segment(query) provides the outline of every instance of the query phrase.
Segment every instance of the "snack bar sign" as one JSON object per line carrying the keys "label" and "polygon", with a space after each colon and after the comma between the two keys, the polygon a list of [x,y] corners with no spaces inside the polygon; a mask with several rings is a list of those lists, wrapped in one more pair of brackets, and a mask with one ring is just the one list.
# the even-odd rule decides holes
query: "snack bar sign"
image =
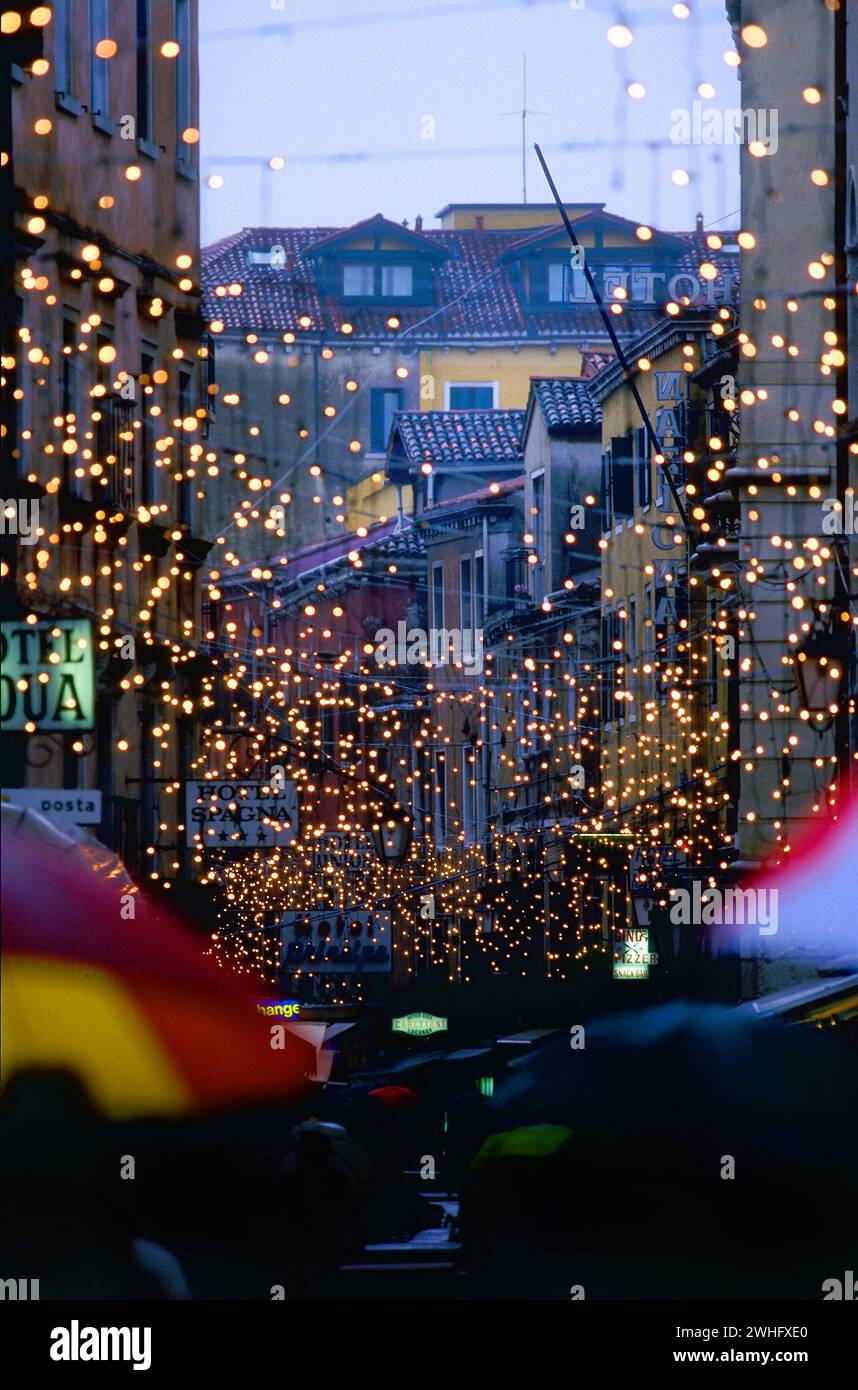
{"label": "snack bar sign", "polygon": [[92,631],[88,619],[29,622],[3,622],[0,626],[0,721],[7,730],[87,731],[94,728],[94,671]]}
{"label": "snack bar sign", "polygon": [[298,809],[297,790],[294,782],[285,782],[278,787],[269,782],[233,781],[188,781],[186,791],[186,835],[188,844],[199,848],[240,850],[272,847],[295,841],[298,827]]}
{"label": "snack bar sign", "polygon": [[657,955],[650,950],[650,938],[648,929],[636,928],[628,928],[614,931],[613,966],[612,975],[615,980],[648,979],[651,965],[657,963]]}

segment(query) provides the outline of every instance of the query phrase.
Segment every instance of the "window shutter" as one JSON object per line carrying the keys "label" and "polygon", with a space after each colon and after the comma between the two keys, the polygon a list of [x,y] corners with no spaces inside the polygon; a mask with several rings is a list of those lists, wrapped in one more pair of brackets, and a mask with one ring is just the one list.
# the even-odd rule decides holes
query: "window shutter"
{"label": "window shutter", "polygon": [[627,518],[632,516],[634,511],[634,491],[633,484],[634,462],[634,443],[631,435],[614,437],[611,441],[611,469],[613,510],[618,518]]}

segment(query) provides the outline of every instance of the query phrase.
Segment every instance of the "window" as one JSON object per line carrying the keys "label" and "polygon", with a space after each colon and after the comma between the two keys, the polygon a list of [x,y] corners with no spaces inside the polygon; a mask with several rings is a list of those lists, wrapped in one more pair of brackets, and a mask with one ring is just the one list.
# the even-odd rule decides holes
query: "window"
{"label": "window", "polygon": [[434,823],[436,848],[441,849],[445,846],[447,827],[446,772],[446,766],[443,754],[439,754],[436,760],[435,775],[436,787]]}
{"label": "window", "polygon": [[444,592],[443,567],[441,563],[434,563],[432,569],[432,623],[436,631],[444,628]]}
{"label": "window", "polygon": [[855,167],[850,167],[847,182],[846,248],[849,253],[858,249],[858,178]]}
{"label": "window", "polygon": [[476,750],[465,745],[462,750],[462,799],[464,842],[473,845],[476,837],[477,807],[477,780],[478,766]]}
{"label": "window", "polygon": [[718,600],[710,597],[707,604],[708,612],[708,664],[709,702],[711,707],[718,706],[718,678],[721,673],[719,669],[719,644],[723,636],[723,631],[718,628],[718,622],[719,604]]}
{"label": "window", "polygon": [[530,525],[534,536],[534,547],[539,563],[532,566],[534,587],[533,594],[535,602],[541,602],[544,596],[545,570],[546,523],[545,512],[545,473],[541,473],[533,475],[532,488],[532,516]]}
{"label": "window", "polygon": [[[612,716],[618,728],[626,721],[626,701],[616,698],[617,693],[622,693],[628,685],[628,676],[625,664],[626,658],[627,629],[628,625],[625,606],[620,602],[613,617],[613,623],[611,681],[611,700]],[[614,643],[620,643],[619,651],[614,647]]]}
{"label": "window", "polygon": [[645,699],[649,701],[654,699],[656,678],[655,673],[655,647],[653,613],[653,586],[649,583],[644,590],[644,628],[643,632],[644,644],[644,664],[652,669],[645,673]]}
{"label": "window", "polygon": [[642,508],[649,506],[652,500],[650,455],[645,428],[638,428],[634,433],[636,492],[637,505]]}
{"label": "window", "polygon": [[590,291],[583,268],[574,268],[566,263],[550,263],[548,267],[548,299],[550,303],[568,303],[572,301],[583,301],[590,298]]}
{"label": "window", "polygon": [[98,57],[95,51],[97,44],[103,39],[110,37],[108,27],[108,0],[90,0],[90,69],[91,91],[90,107],[92,115],[99,115],[106,119],[109,115],[109,61]]}
{"label": "window", "polygon": [[139,140],[150,141],[152,137],[151,41],[151,0],[137,0],[137,136]]}
{"label": "window", "polygon": [[[194,483],[187,475],[188,459],[187,448],[180,443],[177,451],[180,470],[184,475],[179,487],[179,520],[182,525],[192,526],[194,518]],[[191,401],[192,376],[189,371],[180,370],[178,374],[178,388],[177,403],[179,416],[183,419],[192,414]]]}
{"label": "window", "polygon": [[478,383],[447,383],[446,392],[447,398],[445,408],[450,410],[463,409],[491,409],[496,408],[497,396],[497,384],[493,383],[484,384]]}
{"label": "window", "polygon": [[613,695],[615,663],[615,653],[613,647],[615,632],[615,616],[613,610],[607,610],[601,617],[602,686],[601,693],[601,714],[603,723],[610,724],[613,718]]}
{"label": "window", "polygon": [[472,565],[471,558],[461,559],[460,566],[460,627],[463,632],[471,629],[472,625]]}
{"label": "window", "polygon": [[102,349],[113,346],[113,330],[111,325],[103,324],[102,329],[96,336],[96,365],[95,374],[98,385],[106,386],[110,390],[113,377],[113,371],[107,362],[102,361],[101,354]]}
{"label": "window", "polygon": [[615,519],[630,518],[634,511],[634,497],[633,493],[634,481],[634,444],[631,435],[614,437],[611,441],[610,463],[611,467],[612,509]]}
{"label": "window", "polygon": [[348,263],[343,266],[343,297],[373,297],[374,291],[374,270],[372,265],[368,265],[356,263]]}
{"label": "window", "polygon": [[485,613],[485,568],[483,552],[476,552],[474,563],[475,617],[475,626],[479,631],[483,628]]}
{"label": "window", "polygon": [[345,261],[342,266],[342,294],[344,298],[383,299],[411,299],[414,294],[414,270],[411,265],[394,263],[380,265],[358,261]]}
{"label": "window", "polygon": [[402,391],[395,389],[380,389],[372,388],[370,394],[370,409],[371,413],[370,432],[370,448],[373,453],[386,453],[394,412],[402,408]]}
{"label": "window", "polygon": [[55,34],[54,67],[54,85],[56,93],[69,97],[73,95],[74,87],[74,48],[72,16],[72,0],[55,0],[53,7],[53,27]]}
{"label": "window", "polygon": [[602,507],[601,509],[602,529],[606,532],[610,531],[612,523],[612,501],[611,478],[611,459],[610,450],[602,452],[601,461]]}
{"label": "window", "polygon": [[411,297],[413,293],[413,271],[411,265],[391,265],[382,267],[381,276],[381,293],[383,297]]}
{"label": "window", "polygon": [[[626,626],[626,659],[625,688],[634,695],[637,682],[635,668],[637,660],[636,633],[637,609],[637,597],[631,596],[626,606],[628,618]],[[635,722],[637,713],[636,699],[626,702],[626,716],[629,722]]]}
{"label": "window", "polygon": [[[64,417],[77,416],[79,383],[79,359],[77,350],[78,334],[77,318],[70,312],[63,320],[62,330],[63,352],[61,364],[61,412]],[[78,490],[82,488],[81,481],[74,478],[71,456],[63,454],[63,481],[65,486]]]}
{"label": "window", "polygon": [[154,422],[150,413],[154,398],[146,393],[146,387],[152,388],[152,378],[157,358],[157,347],[153,344],[145,343],[141,355],[141,372],[139,414],[142,424],[140,432],[141,442],[141,499],[144,505],[149,506],[160,501],[160,490],[159,486],[162,470],[156,469],[154,461],[154,445],[155,433]]}
{"label": "window", "polygon": [[524,569],[524,553],[521,549],[506,556],[505,564],[506,572],[506,599],[515,601],[519,600],[526,589]]}
{"label": "window", "polygon": [[477,820],[476,831],[478,839],[482,839],[486,832],[490,810],[489,802],[491,777],[490,772],[491,750],[487,739],[477,753],[477,763],[475,769],[475,778],[479,772],[479,785],[474,789],[476,802],[476,814]]}
{"label": "window", "polygon": [[176,117],[177,153],[181,159],[186,160],[188,147],[182,139],[182,133],[194,124],[192,106],[190,0],[175,0],[175,38],[181,47],[176,62]]}
{"label": "window", "polygon": [[628,293],[629,270],[621,266],[611,265],[606,265],[602,268],[601,277],[601,293],[604,299],[611,301],[616,299],[615,289],[623,289]]}
{"label": "window", "polygon": [[247,251],[246,258],[248,266],[263,266],[276,269],[284,269],[286,265],[286,256],[285,249],[279,244],[268,249],[252,249]]}
{"label": "window", "polygon": [[525,693],[525,687],[521,684],[517,684],[514,690],[515,710],[515,760],[517,764],[523,759],[527,738],[527,709],[529,702]]}

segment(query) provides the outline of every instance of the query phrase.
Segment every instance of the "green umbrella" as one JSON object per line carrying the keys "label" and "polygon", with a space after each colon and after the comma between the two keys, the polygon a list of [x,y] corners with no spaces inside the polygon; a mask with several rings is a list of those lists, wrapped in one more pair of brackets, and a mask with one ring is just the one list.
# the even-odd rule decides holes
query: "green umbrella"
{"label": "green umbrella", "polygon": [[562,1152],[569,1144],[574,1132],[564,1125],[536,1124],[501,1132],[487,1136],[471,1163],[472,1170],[482,1170],[509,1159],[540,1159],[551,1158]]}

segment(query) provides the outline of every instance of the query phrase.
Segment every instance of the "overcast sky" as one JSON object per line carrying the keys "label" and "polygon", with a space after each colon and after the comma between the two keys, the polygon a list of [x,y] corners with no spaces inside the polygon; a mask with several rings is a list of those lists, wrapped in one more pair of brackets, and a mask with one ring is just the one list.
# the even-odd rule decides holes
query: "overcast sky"
{"label": "overcast sky", "polygon": [[[739,106],[738,82],[723,56],[733,48],[723,0],[688,0],[689,19],[674,18],[672,0],[583,0],[485,0],[239,0],[201,0],[201,107],[204,244],[250,224],[341,226],[380,212],[398,222],[421,213],[428,227],[446,202],[521,201],[521,116],[503,114],[522,107],[522,56],[527,53],[528,106],[544,114],[530,117],[527,142],[540,141],[566,201],[601,201],[613,211],[669,229],[690,228],[699,209],[708,225],[736,225],[739,202],[737,147],[672,145],[671,111],[695,102],[721,109]],[[550,197],[534,154],[527,153],[527,200],[541,203]],[[623,19],[635,37],[621,51],[608,44],[606,30]],[[643,82],[647,96],[635,101],[626,94],[629,82]],[[692,181],[684,188],[671,181],[674,169],[687,169]],[[280,156],[286,164],[278,173],[267,170],[267,160]],[[696,86],[711,82],[716,94],[701,100]],[[206,186],[211,174],[224,179],[218,190]],[[562,150],[571,141],[584,148]]]}

